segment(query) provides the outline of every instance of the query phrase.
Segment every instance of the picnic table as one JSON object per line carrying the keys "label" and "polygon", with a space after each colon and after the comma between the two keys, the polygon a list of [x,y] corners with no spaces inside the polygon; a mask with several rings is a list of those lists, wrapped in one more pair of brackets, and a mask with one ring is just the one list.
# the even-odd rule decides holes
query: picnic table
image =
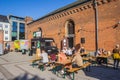
{"label": "picnic table", "polygon": [[39,64],[37,62],[43,59],[40,57],[38,58],[36,58],[31,60],[32,64],[33,67],[37,65]]}
{"label": "picnic table", "polygon": [[85,52],[87,53],[81,53],[79,54],[83,57],[87,57],[89,54],[89,52]]}
{"label": "picnic table", "polygon": [[96,57],[96,60],[98,64],[103,64],[101,63],[108,65],[108,58],[111,56],[109,55],[100,55]]}

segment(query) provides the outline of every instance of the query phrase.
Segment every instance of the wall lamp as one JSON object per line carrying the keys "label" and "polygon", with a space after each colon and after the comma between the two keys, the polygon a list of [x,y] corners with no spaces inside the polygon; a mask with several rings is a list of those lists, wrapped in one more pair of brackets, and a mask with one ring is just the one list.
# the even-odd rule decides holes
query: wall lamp
{"label": "wall lamp", "polygon": [[118,23],[113,26],[113,29],[117,28],[120,23],[120,20]]}
{"label": "wall lamp", "polygon": [[81,27],[80,30],[79,28],[77,32],[79,32],[83,29]]}

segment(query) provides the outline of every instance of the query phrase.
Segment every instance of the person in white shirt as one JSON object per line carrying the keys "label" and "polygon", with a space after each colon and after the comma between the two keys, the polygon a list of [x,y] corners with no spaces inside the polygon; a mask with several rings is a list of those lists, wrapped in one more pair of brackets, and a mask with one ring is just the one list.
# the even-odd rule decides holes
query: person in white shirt
{"label": "person in white shirt", "polygon": [[67,53],[66,51],[66,55],[71,56],[72,55],[72,51],[71,48],[68,48]]}
{"label": "person in white shirt", "polygon": [[42,62],[45,63],[49,62],[48,55],[43,48],[41,56],[42,58]]}

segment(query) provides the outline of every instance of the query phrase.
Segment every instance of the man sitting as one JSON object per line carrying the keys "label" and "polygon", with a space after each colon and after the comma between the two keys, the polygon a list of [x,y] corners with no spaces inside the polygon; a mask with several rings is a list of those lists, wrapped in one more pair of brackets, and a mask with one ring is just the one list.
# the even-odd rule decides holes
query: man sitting
{"label": "man sitting", "polygon": [[46,62],[47,64],[49,62],[48,55],[45,51],[46,50],[42,49],[41,58],[42,58],[42,62],[44,65],[44,70],[46,66]]}

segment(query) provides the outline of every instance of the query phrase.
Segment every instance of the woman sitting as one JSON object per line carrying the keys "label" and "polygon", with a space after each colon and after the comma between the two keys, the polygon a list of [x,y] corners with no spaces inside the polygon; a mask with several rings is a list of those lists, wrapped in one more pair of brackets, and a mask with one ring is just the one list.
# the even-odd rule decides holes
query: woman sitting
{"label": "woman sitting", "polygon": [[80,44],[77,44],[75,47],[75,53],[73,54],[72,65],[73,69],[74,68],[78,67],[83,66],[83,61],[81,55],[79,54]]}

